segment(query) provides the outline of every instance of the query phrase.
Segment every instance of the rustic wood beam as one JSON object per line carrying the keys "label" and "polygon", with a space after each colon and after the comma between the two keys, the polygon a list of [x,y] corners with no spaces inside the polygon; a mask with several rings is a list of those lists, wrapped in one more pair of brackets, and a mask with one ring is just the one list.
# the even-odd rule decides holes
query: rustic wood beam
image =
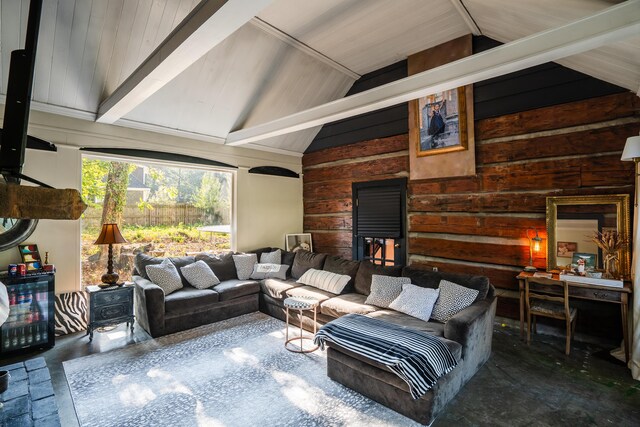
{"label": "rustic wood beam", "polygon": [[99,107],[96,121],[112,124],[132,110],[249,21],[273,0],[203,0],[154,51]]}
{"label": "rustic wood beam", "polygon": [[231,132],[227,137],[227,145],[241,145],[310,128],[409,101],[433,93],[470,84],[583,52],[637,35],[640,30],[640,0],[633,0],[613,6],[593,15],[565,25],[528,36],[500,46],[382,86],[252,127]]}
{"label": "rustic wood beam", "polygon": [[33,219],[55,219],[78,220],[87,207],[83,201],[78,190],[72,189],[57,189],[11,184],[0,184],[0,218]]}

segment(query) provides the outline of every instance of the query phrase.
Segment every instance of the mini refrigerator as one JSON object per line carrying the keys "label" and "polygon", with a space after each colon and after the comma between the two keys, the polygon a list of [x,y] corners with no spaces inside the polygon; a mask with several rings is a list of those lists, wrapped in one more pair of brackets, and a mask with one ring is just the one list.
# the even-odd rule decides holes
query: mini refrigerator
{"label": "mini refrigerator", "polygon": [[25,276],[14,276],[0,275],[0,281],[6,285],[10,307],[9,316],[5,323],[0,327],[0,354],[27,352],[37,349],[53,348],[55,341],[55,321],[54,317],[55,291],[55,278],[54,273],[30,273]]}

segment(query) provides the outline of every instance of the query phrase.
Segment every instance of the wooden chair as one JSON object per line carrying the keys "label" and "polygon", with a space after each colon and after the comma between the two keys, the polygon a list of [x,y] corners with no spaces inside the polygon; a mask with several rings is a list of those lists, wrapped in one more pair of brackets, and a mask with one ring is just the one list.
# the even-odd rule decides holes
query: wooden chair
{"label": "wooden chair", "polygon": [[562,281],[535,277],[527,277],[525,280],[525,297],[527,308],[527,343],[530,343],[531,335],[531,321],[533,315],[534,329],[536,333],[536,316],[541,316],[564,320],[566,323],[566,347],[565,351],[566,355],[570,355],[570,343],[572,335],[575,333],[575,325],[577,317],[577,309],[569,307],[569,288],[566,281]]}

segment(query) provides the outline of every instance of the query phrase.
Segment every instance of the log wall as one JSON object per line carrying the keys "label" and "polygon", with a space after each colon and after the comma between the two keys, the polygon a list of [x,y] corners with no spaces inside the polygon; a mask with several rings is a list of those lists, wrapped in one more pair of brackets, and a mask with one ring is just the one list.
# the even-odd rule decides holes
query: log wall
{"label": "log wall", "polygon": [[[544,238],[546,196],[633,193],[634,178],[633,163],[619,161],[626,138],[640,132],[640,99],[632,93],[621,93],[479,120],[475,122],[477,175],[470,177],[410,181],[408,195],[408,262],[412,265],[449,271],[488,275],[496,287],[507,291],[517,289],[515,276],[528,261],[528,241],[525,237],[527,228],[536,227]],[[352,182],[377,180],[408,176],[408,135],[371,140],[309,153],[303,157],[304,187],[304,231],[313,233],[314,249],[351,258],[351,186]],[[501,302],[501,313],[515,315],[514,301]],[[533,264],[544,269],[546,248]]]}

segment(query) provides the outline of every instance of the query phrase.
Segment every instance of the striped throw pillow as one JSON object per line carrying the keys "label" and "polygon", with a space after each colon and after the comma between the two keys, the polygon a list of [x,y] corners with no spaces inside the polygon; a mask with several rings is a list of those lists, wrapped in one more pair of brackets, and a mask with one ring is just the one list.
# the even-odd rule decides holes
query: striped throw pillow
{"label": "striped throw pillow", "polygon": [[340,294],[351,279],[350,275],[341,275],[327,271],[312,269],[308,269],[297,281],[297,283],[308,285],[337,295]]}

